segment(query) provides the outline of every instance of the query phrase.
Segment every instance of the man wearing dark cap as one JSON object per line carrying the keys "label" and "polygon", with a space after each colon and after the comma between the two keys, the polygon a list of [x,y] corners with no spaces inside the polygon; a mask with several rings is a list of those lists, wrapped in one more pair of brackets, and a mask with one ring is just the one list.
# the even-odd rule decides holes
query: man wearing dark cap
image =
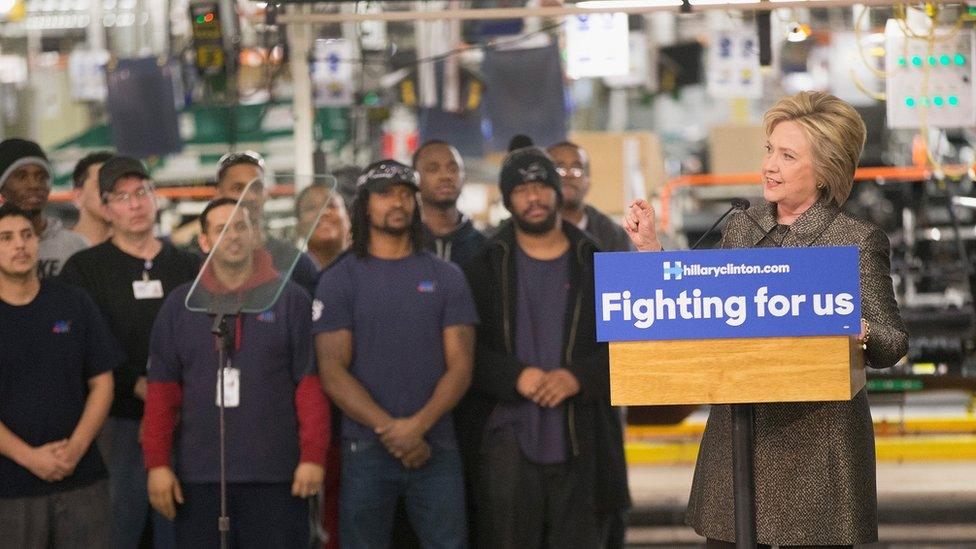
{"label": "man wearing dark cap", "polygon": [[[113,225],[113,236],[103,243],[75,254],[64,266],[60,279],[86,290],[108,321],[111,331],[123,346],[127,359],[115,372],[115,397],[109,417],[97,441],[109,468],[113,511],[113,547],[136,548],[144,535],[148,535],[147,518],[151,516],[146,488],[146,475],[139,443],[139,432],[146,395],[146,367],[151,328],[165,297],[174,288],[195,278],[199,268],[199,259],[191,253],[179,250],[154,235],[157,207],[155,192],[149,174],[141,161],[130,157],[118,156],[106,160],[99,170],[99,187],[102,216]],[[171,525],[157,514],[152,530],[160,545],[172,536]]]}
{"label": "man wearing dark cap", "polygon": [[540,149],[529,146],[510,151],[503,163],[499,180],[504,203],[512,216],[487,243],[485,249],[465,268],[482,322],[478,331],[473,384],[456,416],[467,473],[474,476],[477,534],[472,537],[477,547],[601,547],[606,539],[604,513],[629,506],[620,419],[609,404],[608,345],[596,341],[593,266],[594,242],[577,227],[561,219],[559,212],[563,200],[559,176],[551,159]]}
{"label": "man wearing dark cap", "polygon": [[59,219],[43,216],[43,210],[47,204],[51,188],[52,171],[46,155],[37,143],[19,138],[12,138],[0,142],[0,196],[4,203],[13,204],[28,214],[40,239],[38,255],[38,274],[42,279],[56,276],[67,259],[76,252],[88,247],[87,241],[79,235],[68,230]]}
{"label": "man wearing dark cap", "polygon": [[465,279],[458,267],[424,251],[420,215],[416,196],[418,189],[416,171],[391,159],[369,165],[359,179],[352,215],[353,247],[322,273],[313,303],[313,321],[320,375],[325,391],[342,411],[342,472],[339,521],[341,545],[352,547],[389,547],[396,499],[402,497],[412,526],[423,547],[456,548],[468,546],[463,478],[451,411],[469,386],[473,355],[473,335],[477,317]]}

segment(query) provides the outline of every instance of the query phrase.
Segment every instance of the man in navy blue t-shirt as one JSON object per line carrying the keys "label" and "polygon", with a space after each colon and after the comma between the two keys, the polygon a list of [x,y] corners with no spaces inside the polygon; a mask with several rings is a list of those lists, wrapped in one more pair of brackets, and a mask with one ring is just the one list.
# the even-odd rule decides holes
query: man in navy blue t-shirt
{"label": "man in navy blue t-shirt", "polygon": [[423,250],[422,228],[416,194],[418,190],[416,171],[398,162],[387,160],[370,165],[359,179],[352,221],[354,247],[321,275],[313,305],[313,320],[320,375],[327,393],[342,411],[342,471],[340,505],[340,538],[349,547],[389,547],[396,500],[402,496],[413,528],[424,547],[467,547],[464,489],[460,459],[450,413],[468,388],[472,371],[474,326],[478,321],[470,291],[460,269]]}
{"label": "man in navy blue t-shirt", "polygon": [[[309,545],[307,497],[316,495],[321,487],[329,430],[328,408],[313,366],[308,293],[295,283],[282,279],[245,208],[236,208],[233,199],[215,199],[202,212],[200,244],[211,255],[195,287],[188,283],[176,288],[165,301],[152,330],[143,441],[150,504],[164,516],[175,519],[176,543],[179,548],[213,548],[221,545],[216,520],[220,508],[219,401],[224,401],[226,427],[226,469],[229,535],[236,547],[303,549]],[[215,318],[202,310],[226,306],[245,312],[227,317],[228,364],[223,369],[223,388],[218,390],[218,351],[210,330]],[[174,439],[176,460],[172,462]]]}
{"label": "man in navy blue t-shirt", "polygon": [[125,359],[92,300],[81,290],[52,280],[40,281],[37,275],[38,239],[28,214],[11,205],[0,206],[0,327],[0,451],[0,547],[108,547],[110,529],[107,472],[97,449],[92,442],[110,410],[113,392],[112,370]]}

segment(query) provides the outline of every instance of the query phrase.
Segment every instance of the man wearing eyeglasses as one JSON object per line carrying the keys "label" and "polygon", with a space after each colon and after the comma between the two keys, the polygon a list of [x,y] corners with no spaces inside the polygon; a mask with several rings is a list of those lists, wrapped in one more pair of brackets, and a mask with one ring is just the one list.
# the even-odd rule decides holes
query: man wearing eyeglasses
{"label": "man wearing eyeglasses", "polygon": [[[75,254],[64,266],[60,279],[86,290],[107,320],[113,334],[121,344],[128,359],[114,372],[115,396],[110,414],[97,442],[109,469],[113,514],[112,547],[136,548],[145,534],[150,511],[139,434],[146,395],[146,368],[151,328],[165,297],[174,288],[195,278],[199,268],[199,258],[157,238],[154,233],[157,205],[154,189],[148,173],[141,161],[130,157],[116,156],[105,161],[100,170],[98,183],[101,196],[101,213],[113,228],[113,236],[106,242]],[[152,529],[158,547],[171,545],[172,525],[156,514]]]}
{"label": "man wearing eyeglasses", "polygon": [[591,185],[589,160],[587,152],[577,144],[566,141],[550,146],[547,151],[555,163],[557,172],[561,178],[564,200],[561,210],[562,217],[588,233],[596,242],[601,251],[633,251],[631,241],[620,224],[616,222],[593,206],[586,203],[585,199]]}
{"label": "man wearing eyeglasses", "polygon": [[47,204],[51,188],[52,171],[47,156],[37,143],[23,139],[13,138],[0,142],[0,198],[26,212],[32,221],[36,234],[40,235],[37,271],[41,279],[57,276],[64,262],[73,254],[88,247],[86,240],[79,235],[65,228],[60,219],[44,216],[43,211]]}

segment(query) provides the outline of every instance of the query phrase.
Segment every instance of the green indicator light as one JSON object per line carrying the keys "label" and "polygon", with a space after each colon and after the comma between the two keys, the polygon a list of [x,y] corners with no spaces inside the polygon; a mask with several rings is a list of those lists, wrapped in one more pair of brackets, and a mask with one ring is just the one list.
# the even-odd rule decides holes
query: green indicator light
{"label": "green indicator light", "polygon": [[928,58],[927,59],[930,66],[935,66],[937,63],[937,61],[935,57],[933,56],[928,56]]}
{"label": "green indicator light", "polygon": [[965,64],[965,56],[961,54],[955,54],[954,57],[954,63],[959,66],[961,66]]}
{"label": "green indicator light", "polygon": [[932,100],[935,106],[939,107],[943,106],[944,103],[944,99],[940,96],[935,96]]}
{"label": "green indicator light", "polygon": [[949,105],[954,106],[958,105],[959,102],[957,96],[950,96],[949,95],[948,100]]}
{"label": "green indicator light", "polygon": [[375,106],[379,104],[379,99],[378,95],[374,92],[368,92],[364,97],[363,101],[365,105],[370,106]]}
{"label": "green indicator light", "polygon": [[951,61],[949,56],[947,55],[941,55],[939,59],[941,65],[945,66],[949,65]]}
{"label": "green indicator light", "polygon": [[914,98],[910,97],[906,97],[905,102],[906,106],[910,108],[914,108],[916,106],[916,102]]}
{"label": "green indicator light", "polygon": [[203,24],[205,21],[205,16],[201,15],[196,18],[196,22],[199,24]]}
{"label": "green indicator light", "polygon": [[918,56],[913,56],[911,59],[912,64],[917,67],[921,66],[922,64],[922,58]]}
{"label": "green indicator light", "polygon": [[897,62],[899,66],[906,66],[906,58],[904,57],[899,57]]}

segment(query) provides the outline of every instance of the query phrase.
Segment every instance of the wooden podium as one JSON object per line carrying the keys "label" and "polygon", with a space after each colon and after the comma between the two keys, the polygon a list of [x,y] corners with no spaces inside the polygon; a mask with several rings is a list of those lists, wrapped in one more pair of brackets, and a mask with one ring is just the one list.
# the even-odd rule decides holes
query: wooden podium
{"label": "wooden podium", "polygon": [[613,342],[609,343],[611,404],[621,406],[689,404],[717,404],[849,400],[865,386],[864,355],[854,336],[795,337]]}
{"label": "wooden podium", "polygon": [[[737,549],[754,549],[756,540],[754,463],[754,422],[755,404],[851,400],[866,385],[864,354],[857,340],[860,295],[859,250],[854,246],[826,247],[702,250],[649,253],[611,253],[595,255],[595,282],[598,340],[609,342],[611,404],[629,406],[730,404],[731,417],[733,500]],[[747,206],[737,199],[722,217]]]}
{"label": "wooden podium", "polygon": [[610,342],[609,346],[611,403],[618,405],[732,404],[733,469],[736,545],[738,549],[753,549],[756,543],[754,474],[752,456],[754,442],[753,403],[851,400],[865,385],[864,353],[855,336],[811,336],[797,337]]}

